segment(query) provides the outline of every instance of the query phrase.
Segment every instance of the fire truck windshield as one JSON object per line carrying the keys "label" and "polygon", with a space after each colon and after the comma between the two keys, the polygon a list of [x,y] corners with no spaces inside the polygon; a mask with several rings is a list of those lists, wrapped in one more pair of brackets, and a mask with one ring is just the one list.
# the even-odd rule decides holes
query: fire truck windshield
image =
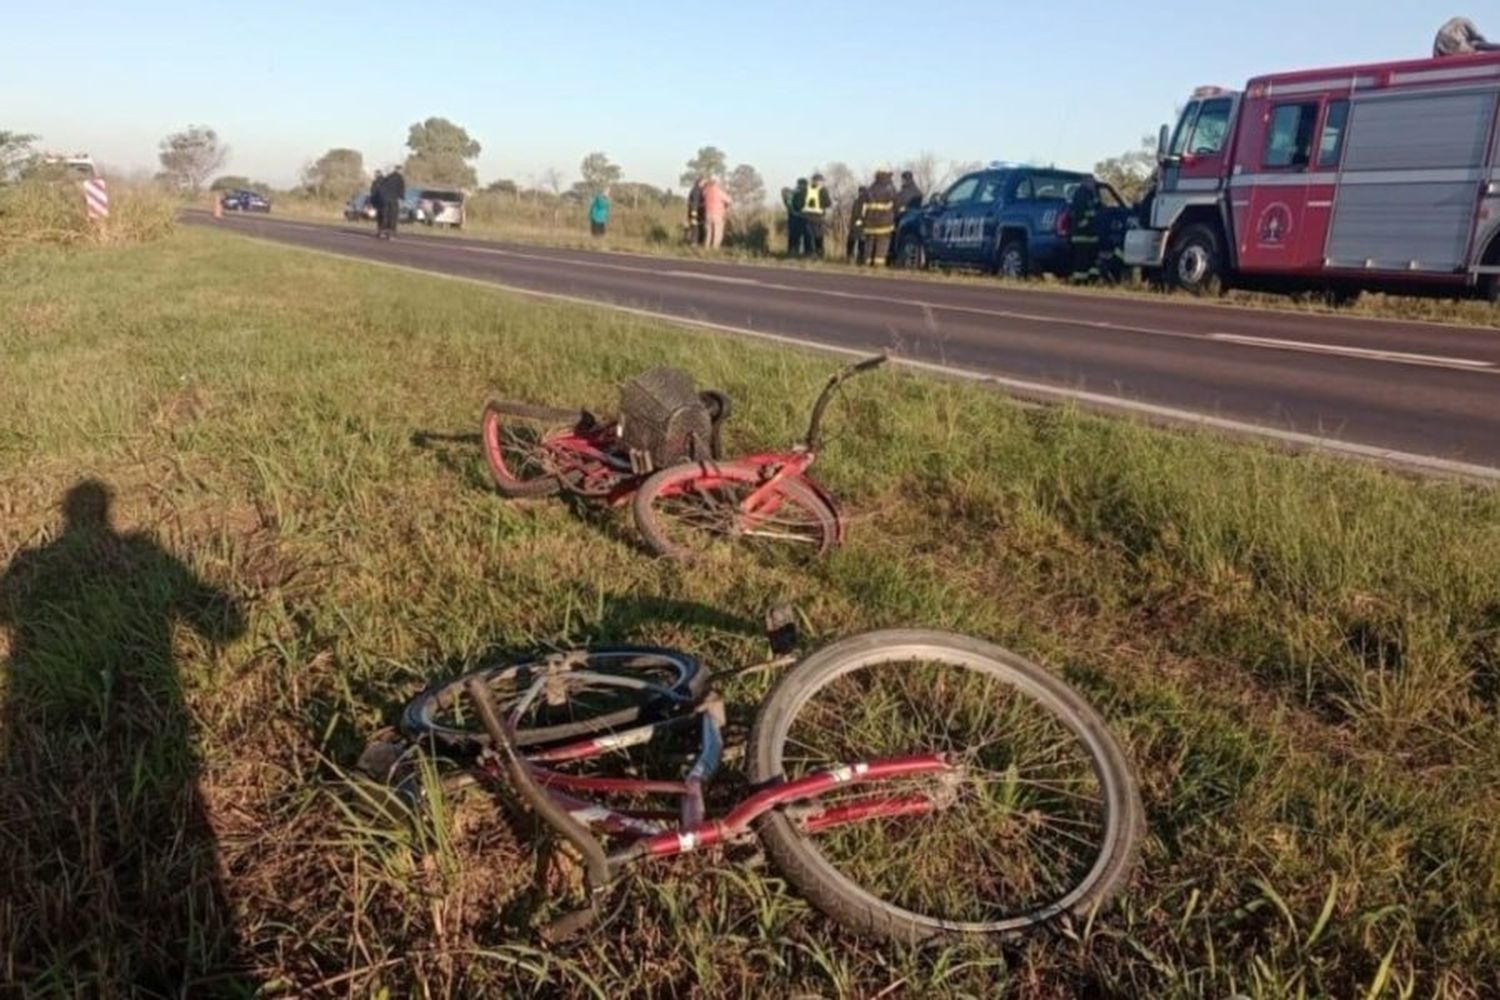
{"label": "fire truck windshield", "polygon": [[1221,97],[1199,102],[1192,102],[1184,110],[1171,144],[1170,153],[1173,157],[1192,156],[1215,156],[1222,152],[1228,135],[1230,117],[1233,109],[1233,98]]}

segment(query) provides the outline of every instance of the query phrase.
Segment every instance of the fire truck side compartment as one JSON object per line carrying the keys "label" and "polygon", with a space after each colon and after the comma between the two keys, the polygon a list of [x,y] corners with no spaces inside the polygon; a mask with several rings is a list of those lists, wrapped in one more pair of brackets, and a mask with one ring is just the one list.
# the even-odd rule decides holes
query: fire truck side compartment
{"label": "fire truck side compartment", "polygon": [[1453,91],[1362,94],[1354,98],[1326,253],[1326,266],[1341,269],[1450,273],[1467,269],[1476,208],[1489,176],[1496,96],[1494,87]]}

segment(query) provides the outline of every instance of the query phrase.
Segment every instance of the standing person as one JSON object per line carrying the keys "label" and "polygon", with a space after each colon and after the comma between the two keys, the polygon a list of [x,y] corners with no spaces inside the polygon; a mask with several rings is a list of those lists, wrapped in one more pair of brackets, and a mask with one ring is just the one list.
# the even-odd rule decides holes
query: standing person
{"label": "standing person", "polygon": [[383,192],[382,186],[383,174],[378,168],[374,172],[368,195],[368,204],[374,210],[377,227],[377,237],[381,232],[381,213],[380,209]]}
{"label": "standing person", "polygon": [[702,188],[703,216],[705,227],[705,245],[708,249],[717,250],[721,248],[725,232],[726,215],[732,201],[716,177],[710,176]]}
{"label": "standing person", "polygon": [[395,234],[398,226],[402,204],[406,194],[406,184],[398,166],[380,180],[380,203],[378,207],[379,228],[378,233],[382,238],[391,239]]}
{"label": "standing person", "polygon": [[1084,183],[1078,186],[1071,201],[1072,229],[1071,243],[1073,254],[1072,270],[1075,275],[1081,273],[1093,280],[1100,276],[1100,241],[1098,208],[1099,204],[1098,194],[1091,184]]}
{"label": "standing person", "polygon": [[863,239],[863,226],[865,206],[869,191],[867,187],[860,186],[850,210],[849,229],[846,241],[846,258],[857,264],[863,261],[864,244]]}
{"label": "standing person", "polygon": [[895,229],[898,193],[893,182],[892,172],[886,167],[876,171],[875,182],[865,190],[859,217],[864,246],[861,263],[871,266],[885,266],[888,261],[893,233]]}
{"label": "standing person", "polygon": [[787,257],[794,257],[798,255],[800,248],[800,241],[794,205],[796,194],[795,188],[784,187],[780,190],[781,199],[786,215]]}
{"label": "standing person", "polygon": [[589,209],[589,215],[592,235],[597,238],[605,237],[612,207],[612,201],[604,190],[600,190],[595,194]]}
{"label": "standing person", "polygon": [[896,198],[898,219],[908,212],[920,209],[924,201],[924,194],[921,189],[916,183],[912,172],[908,170],[901,173],[901,185]]}
{"label": "standing person", "polygon": [[825,251],[825,227],[827,214],[832,206],[824,185],[824,177],[820,174],[814,174],[809,184],[796,203],[796,208],[804,220],[805,230],[804,245],[813,256],[822,257]]}
{"label": "standing person", "polygon": [[702,246],[705,240],[704,202],[703,198],[704,180],[701,176],[694,180],[687,197],[687,223],[688,239],[691,244],[697,246]]}
{"label": "standing person", "polygon": [[785,198],[788,215],[787,225],[788,229],[788,254],[792,257],[799,257],[807,252],[807,237],[806,222],[798,207],[805,195],[808,185],[807,178],[799,178],[794,189]]}
{"label": "standing person", "polygon": [[1433,49],[1434,58],[1462,55],[1500,50],[1500,44],[1491,43],[1480,33],[1472,20],[1462,17],[1454,17],[1442,26],[1436,36]]}

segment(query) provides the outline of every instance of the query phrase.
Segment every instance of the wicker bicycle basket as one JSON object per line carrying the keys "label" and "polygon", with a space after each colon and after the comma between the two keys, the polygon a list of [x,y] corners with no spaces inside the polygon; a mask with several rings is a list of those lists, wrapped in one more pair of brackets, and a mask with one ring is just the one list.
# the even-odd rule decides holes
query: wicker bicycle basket
{"label": "wicker bicycle basket", "polygon": [[682,462],[709,458],[712,424],[710,413],[698,394],[693,375],[680,369],[661,367],[645,372],[621,386],[620,423],[621,439],[629,451],[633,467],[641,474]]}

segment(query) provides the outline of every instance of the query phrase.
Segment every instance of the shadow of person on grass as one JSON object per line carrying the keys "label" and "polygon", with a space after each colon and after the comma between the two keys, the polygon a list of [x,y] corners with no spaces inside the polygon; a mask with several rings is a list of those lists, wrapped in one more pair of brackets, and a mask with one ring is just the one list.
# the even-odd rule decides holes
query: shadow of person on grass
{"label": "shadow of person on grass", "polygon": [[0,699],[0,786],[5,789],[0,836],[0,978],[61,995],[246,995],[254,986],[237,973],[238,941],[219,881],[215,842],[198,788],[199,757],[174,655],[174,635],[181,624],[209,643],[224,643],[242,634],[245,624],[235,599],[208,585],[146,533],[118,533],[110,522],[111,491],[103,483],[87,479],[74,486],[63,501],[63,530],[43,545],[18,552],[0,577]]}

